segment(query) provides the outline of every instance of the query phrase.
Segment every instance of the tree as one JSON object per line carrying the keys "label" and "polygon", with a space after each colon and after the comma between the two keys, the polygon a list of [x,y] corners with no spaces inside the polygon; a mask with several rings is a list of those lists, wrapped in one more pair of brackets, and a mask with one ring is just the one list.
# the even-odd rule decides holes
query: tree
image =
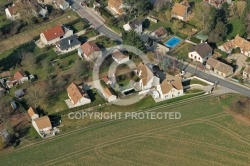
{"label": "tree", "polygon": [[171,12],[172,11],[168,10],[165,12],[166,18],[167,20],[171,20]]}
{"label": "tree", "polygon": [[1,99],[0,102],[0,123],[4,122],[2,123],[5,123],[3,124],[8,123],[8,119],[11,113],[10,102],[9,100],[6,101]]}
{"label": "tree", "polygon": [[221,21],[218,21],[215,27],[211,32],[209,37],[209,41],[212,42],[217,43],[215,42],[223,41],[225,38],[227,34],[227,28],[225,24]]}
{"label": "tree", "polygon": [[175,20],[173,21],[172,32],[177,33],[182,27],[183,29],[183,22],[182,22],[178,20]]}
{"label": "tree", "polygon": [[36,59],[34,55],[35,54],[33,54],[30,52],[26,53],[24,53],[24,55],[22,57],[21,65],[29,68],[30,69],[35,69],[36,67]]}
{"label": "tree", "polygon": [[130,13],[128,13],[130,17],[134,15],[138,16],[141,15],[146,14],[148,11],[148,9],[150,5],[150,1],[148,0],[123,0],[123,3],[125,7],[124,8]]}
{"label": "tree", "polygon": [[169,58],[163,58],[160,64],[160,66],[162,69],[162,70],[166,72],[170,67],[171,63]]}
{"label": "tree", "polygon": [[5,141],[4,137],[0,136],[0,150],[5,148],[7,146],[7,142]]}
{"label": "tree", "polygon": [[140,38],[140,37],[137,33],[133,31],[128,31],[130,32],[124,32],[122,35],[123,43],[126,45],[133,46],[140,50],[144,52],[146,49],[145,45],[144,44]]}
{"label": "tree", "polygon": [[155,60],[155,54],[153,52],[149,52],[148,51],[147,56],[150,62],[154,62]]}
{"label": "tree", "polygon": [[37,108],[39,105],[44,103],[47,99],[49,92],[48,88],[47,87],[47,83],[44,81],[40,82],[35,84],[36,85],[31,85],[29,88],[25,97],[29,102],[30,103],[32,104],[34,108]]}
{"label": "tree", "polygon": [[157,0],[155,1],[153,6],[155,11],[157,12],[161,12],[159,11],[164,7],[165,7],[168,2],[169,1],[163,0]]}
{"label": "tree", "polygon": [[208,30],[208,31],[214,27],[214,23],[216,19],[215,19],[217,12],[217,10],[213,7],[210,5],[209,5],[202,3],[198,3],[197,5],[196,3],[194,10],[195,14],[195,18],[200,22],[201,22],[201,24],[197,24],[198,27],[201,28],[206,31]]}
{"label": "tree", "polygon": [[74,68],[73,66],[74,77],[77,79],[81,78],[85,79],[88,78],[89,74],[89,72],[91,69],[90,63],[86,61],[78,60],[75,63]]}

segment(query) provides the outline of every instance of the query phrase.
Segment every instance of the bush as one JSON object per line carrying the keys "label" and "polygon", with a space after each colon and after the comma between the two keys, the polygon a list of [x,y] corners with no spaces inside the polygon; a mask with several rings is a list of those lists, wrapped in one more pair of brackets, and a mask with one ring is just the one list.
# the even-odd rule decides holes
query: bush
{"label": "bush", "polygon": [[78,52],[76,51],[78,50],[74,50],[74,51],[60,55],[59,58],[62,59],[66,58]]}
{"label": "bush", "polygon": [[187,38],[188,35],[178,32],[177,31],[176,36],[177,36],[183,39]]}
{"label": "bush", "polygon": [[200,44],[200,40],[195,37],[192,37],[191,36],[190,41],[198,44],[199,42]]}
{"label": "bush", "polygon": [[246,62],[250,62],[250,58],[249,56],[246,60]]}
{"label": "bush", "polygon": [[241,53],[241,50],[238,46],[236,49],[235,47],[232,51],[232,54]]}
{"label": "bush", "polygon": [[101,15],[105,18],[106,21],[114,16],[104,8],[99,8],[100,10]]}

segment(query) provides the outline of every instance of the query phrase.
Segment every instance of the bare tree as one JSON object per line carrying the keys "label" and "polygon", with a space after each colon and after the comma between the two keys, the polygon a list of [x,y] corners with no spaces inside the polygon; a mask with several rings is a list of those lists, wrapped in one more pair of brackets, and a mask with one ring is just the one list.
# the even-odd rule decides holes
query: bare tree
{"label": "bare tree", "polygon": [[29,53],[26,53],[22,56],[22,60],[21,65],[25,67],[26,67],[30,68],[28,69],[33,68],[31,69],[36,68],[36,59],[34,55],[35,54],[30,53],[32,52],[27,52]]}
{"label": "bare tree", "polygon": [[47,83],[45,81],[41,81],[43,82],[40,82],[30,87],[29,88],[27,92],[27,95],[25,97],[29,102],[30,103],[35,107],[33,108],[37,108],[38,106],[46,101],[48,96],[48,92]]}

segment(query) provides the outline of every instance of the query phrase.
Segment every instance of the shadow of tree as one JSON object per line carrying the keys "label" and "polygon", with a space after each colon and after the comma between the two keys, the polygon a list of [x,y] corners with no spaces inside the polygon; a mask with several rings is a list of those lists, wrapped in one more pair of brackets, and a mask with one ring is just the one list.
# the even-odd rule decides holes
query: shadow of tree
{"label": "shadow of tree", "polygon": [[96,97],[95,97],[97,94],[98,93],[92,90],[87,90],[87,93],[91,100],[91,102],[95,101],[96,99]]}
{"label": "shadow of tree", "polygon": [[1,66],[0,70],[5,71],[7,71],[14,67],[15,67],[21,63],[21,58],[24,53],[29,52],[33,52],[36,46],[34,42],[31,42],[24,44],[15,49],[6,57],[1,59],[0,62],[0,66]]}

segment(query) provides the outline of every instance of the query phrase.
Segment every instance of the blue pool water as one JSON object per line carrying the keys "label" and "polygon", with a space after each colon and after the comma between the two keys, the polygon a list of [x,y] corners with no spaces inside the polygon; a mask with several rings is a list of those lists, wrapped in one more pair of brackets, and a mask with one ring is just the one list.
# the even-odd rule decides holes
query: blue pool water
{"label": "blue pool water", "polygon": [[177,37],[173,36],[175,37],[173,37],[167,41],[165,43],[166,46],[172,48],[174,47],[181,42],[181,39]]}

